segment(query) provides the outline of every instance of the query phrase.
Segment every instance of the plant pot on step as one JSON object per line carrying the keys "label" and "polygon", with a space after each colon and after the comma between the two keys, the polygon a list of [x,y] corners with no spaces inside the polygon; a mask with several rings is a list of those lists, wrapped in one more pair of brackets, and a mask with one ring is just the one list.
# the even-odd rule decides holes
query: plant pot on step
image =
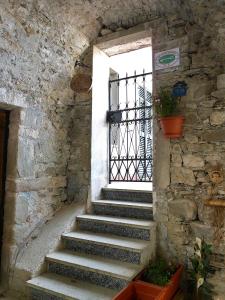
{"label": "plant pot on step", "polygon": [[132,282],[120,292],[117,296],[112,299],[115,300],[171,300],[173,296],[174,296],[180,285],[180,282],[183,270],[183,266],[179,266],[175,273],[172,276],[170,281],[165,286],[161,286],[143,281],[142,277],[145,271],[143,271],[137,276],[133,282]]}
{"label": "plant pot on step", "polygon": [[160,123],[163,133],[166,138],[178,138],[182,137],[183,131],[184,117],[182,116],[169,116],[167,117],[161,117],[160,119]]}
{"label": "plant pot on step", "polygon": [[114,297],[113,300],[154,300],[158,299],[157,297],[159,296],[162,291],[162,288],[154,285],[150,286],[148,283],[140,281],[136,281],[132,282],[126,287],[121,291],[120,290],[119,294]]}

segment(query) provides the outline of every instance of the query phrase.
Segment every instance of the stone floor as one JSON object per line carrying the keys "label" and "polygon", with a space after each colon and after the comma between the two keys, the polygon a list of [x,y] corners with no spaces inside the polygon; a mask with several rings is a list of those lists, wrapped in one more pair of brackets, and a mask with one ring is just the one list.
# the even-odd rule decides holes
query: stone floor
{"label": "stone floor", "polygon": [[[15,297],[8,295],[2,291],[0,289],[0,300],[19,300],[15,298]],[[178,291],[178,292],[174,298],[173,300],[182,300],[184,299],[182,294],[181,291]]]}
{"label": "stone floor", "polygon": [[0,296],[0,300],[16,300],[14,297],[8,296],[4,294],[1,294]]}
{"label": "stone floor", "polygon": [[9,294],[1,287],[0,288],[0,300],[19,300],[17,299],[13,296]]}
{"label": "stone floor", "polygon": [[[17,300],[15,297],[4,295],[4,293],[1,293],[0,296],[0,300]],[[181,291],[178,291],[178,293],[176,295],[173,299],[174,300],[182,300],[184,299],[182,294]]]}

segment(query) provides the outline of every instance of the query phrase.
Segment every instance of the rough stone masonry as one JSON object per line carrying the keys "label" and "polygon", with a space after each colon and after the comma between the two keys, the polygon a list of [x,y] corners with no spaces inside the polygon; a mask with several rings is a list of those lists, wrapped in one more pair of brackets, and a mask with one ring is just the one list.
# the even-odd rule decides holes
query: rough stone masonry
{"label": "rough stone masonry", "polygon": [[[46,227],[44,224],[69,202],[87,200],[90,181],[91,94],[79,95],[74,96],[69,87],[70,80],[74,72],[74,62],[89,49],[85,62],[91,66],[91,44],[102,28],[114,31],[119,27],[127,28],[145,21],[150,21],[153,29],[153,50],[157,51],[177,47],[181,49],[181,66],[168,72],[155,72],[154,77],[154,87],[156,91],[161,86],[172,86],[177,80],[185,80],[189,87],[187,96],[181,99],[180,108],[185,117],[184,138],[170,142],[164,139],[159,128],[155,127],[155,179],[154,188],[156,193],[155,202],[155,217],[158,227],[158,249],[163,255],[167,254],[170,258],[185,262],[192,253],[195,236],[205,236],[208,242],[212,242],[212,209],[203,205],[209,183],[206,166],[211,163],[221,162],[225,168],[225,145],[225,86],[224,77],[217,76],[225,73],[225,4],[223,0],[196,1],[166,0],[107,1],[93,0],[89,1],[33,0],[6,1],[0,0],[0,107],[11,110],[8,157],[7,188],[5,203],[3,254],[3,274],[6,279],[12,279],[18,257]],[[215,256],[221,259],[216,261],[217,273],[212,280],[219,295],[223,297],[225,288],[223,280],[216,278],[224,278],[224,259],[225,247],[223,239],[219,248],[214,249]],[[29,271],[23,268],[24,273]]]}

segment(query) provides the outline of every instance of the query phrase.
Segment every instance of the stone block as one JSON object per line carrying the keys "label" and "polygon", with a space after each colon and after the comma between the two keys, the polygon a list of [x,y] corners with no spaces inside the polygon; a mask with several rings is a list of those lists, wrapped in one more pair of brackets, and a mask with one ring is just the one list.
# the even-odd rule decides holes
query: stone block
{"label": "stone block", "polygon": [[213,238],[213,228],[211,226],[203,224],[203,223],[196,221],[190,223],[191,228],[195,236],[195,237],[204,238],[206,242],[208,242],[207,241],[211,243],[211,242]]}
{"label": "stone block", "polygon": [[27,139],[19,138],[18,147],[18,155],[17,160],[18,158],[17,167],[18,173],[20,177],[30,177],[34,176],[34,167],[35,163],[34,150],[34,145],[32,141]]}
{"label": "stone block", "polygon": [[203,102],[200,102],[199,105],[204,108],[212,108],[214,105],[216,101],[215,99],[210,99]]}
{"label": "stone block", "polygon": [[28,210],[30,197],[29,193],[20,193],[22,194],[17,194],[16,203],[15,201],[16,206],[15,217],[15,222],[18,224],[26,223],[26,222],[28,215]]}
{"label": "stone block", "polygon": [[211,108],[203,108],[198,111],[198,115],[202,121],[205,121],[209,119],[211,114],[213,111],[213,109]]}
{"label": "stone block", "polygon": [[182,165],[182,158],[180,154],[172,154],[172,162],[173,166],[177,166],[178,167]]}
{"label": "stone block", "polygon": [[172,153],[174,153],[178,154],[182,153],[181,146],[177,143],[173,145],[172,148]]}
{"label": "stone block", "polygon": [[39,107],[33,107],[35,108],[30,108],[22,111],[22,124],[27,127],[29,127],[33,129],[38,129],[36,128],[40,127],[42,120],[43,122],[44,115],[41,111]]}
{"label": "stone block", "polygon": [[211,126],[212,125],[223,125],[221,124],[225,123],[225,111],[215,111],[211,114],[210,119]]}
{"label": "stone block", "polygon": [[185,113],[185,125],[191,126],[195,126],[195,125],[200,123],[200,119],[197,113],[195,112],[187,112],[189,113]]}
{"label": "stone block", "polygon": [[194,153],[195,152],[199,154],[199,153],[203,154],[207,154],[213,152],[214,152],[214,148],[215,148],[213,144],[205,143],[198,143],[196,144],[188,144],[187,147],[187,151],[190,152]]}
{"label": "stone block", "polygon": [[197,81],[191,85],[190,91],[192,95],[194,100],[198,101],[200,98],[204,97],[210,93],[212,89],[211,83],[207,80],[207,81],[200,82],[202,81]]}
{"label": "stone block", "polygon": [[189,154],[183,156],[183,162],[185,167],[192,168],[200,168],[200,169],[204,167],[204,161],[201,157]]}
{"label": "stone block", "polygon": [[211,93],[211,96],[214,98],[222,100],[225,100],[225,88],[218,90]]}
{"label": "stone block", "polygon": [[156,149],[155,162],[154,169],[155,167],[154,178],[155,186],[159,189],[163,189],[167,187],[169,185],[170,181],[170,172],[169,168],[170,164],[170,144],[169,140],[167,140],[160,134],[159,134],[156,139]]}
{"label": "stone block", "polygon": [[218,90],[223,89],[225,89],[225,74],[221,74],[217,76],[217,88]]}
{"label": "stone block", "polygon": [[[18,148],[18,144],[16,140],[11,139],[11,136],[8,141],[8,147],[7,156],[8,154],[7,161],[7,176],[14,178],[18,176],[17,167],[17,158]],[[10,132],[11,134],[11,131]]]}
{"label": "stone block", "polygon": [[190,134],[189,135],[188,133],[184,135],[184,138],[186,142],[191,143],[198,143],[198,137],[196,135]]}
{"label": "stone block", "polygon": [[212,130],[208,130],[204,132],[203,131],[202,138],[203,140],[207,142],[217,142],[215,143],[221,142],[225,142],[225,128],[217,128],[219,129]]}
{"label": "stone block", "polygon": [[171,183],[174,184],[184,184],[192,186],[195,186],[196,184],[196,182],[194,174],[192,170],[182,167],[172,167],[171,170]]}
{"label": "stone block", "polygon": [[197,206],[195,202],[191,200],[173,200],[175,201],[171,201],[168,203],[169,207],[169,212],[173,215],[181,218],[187,221],[195,220],[197,216]]}

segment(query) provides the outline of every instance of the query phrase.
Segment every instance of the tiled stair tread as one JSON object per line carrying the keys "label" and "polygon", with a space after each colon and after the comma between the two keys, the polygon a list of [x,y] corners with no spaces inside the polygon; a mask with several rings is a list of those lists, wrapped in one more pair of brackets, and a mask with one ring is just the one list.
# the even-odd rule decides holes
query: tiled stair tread
{"label": "tiled stair tread", "polygon": [[138,190],[133,190],[132,188],[132,190],[128,188],[129,189],[121,188],[112,188],[106,187],[101,189],[104,191],[108,191],[123,192],[136,193],[151,194],[152,194],[152,191],[139,189],[141,190],[136,189]]}
{"label": "tiled stair tread", "polygon": [[153,205],[151,203],[135,202],[124,201],[116,200],[95,200],[91,202],[94,204],[105,205],[109,205],[125,207],[137,208],[148,209],[152,209]]}
{"label": "tiled stair tread", "polygon": [[113,298],[117,292],[113,290],[99,286],[94,285],[89,283],[76,280],[68,278],[52,273],[47,273],[32,279],[27,282],[27,284],[29,287],[41,290],[55,296],[61,297],[67,300],[109,300]]}
{"label": "tiled stair tread", "polygon": [[127,218],[116,217],[97,215],[91,215],[85,214],[87,215],[83,215],[77,216],[77,220],[85,220],[94,221],[111,223],[115,224],[128,226],[142,228],[146,229],[150,229],[150,227],[154,226],[154,222],[152,221],[143,220]]}
{"label": "tiled stair tread", "polygon": [[67,239],[73,239],[85,241],[90,242],[88,241],[93,242],[97,244],[108,245],[117,248],[127,249],[131,249],[134,251],[141,251],[145,249],[145,248],[149,246],[149,242],[143,240],[133,239],[130,238],[107,234],[94,233],[78,231],[76,232],[72,232],[65,234],[63,234],[63,237]]}
{"label": "tiled stair tread", "polygon": [[115,277],[120,278],[127,280],[132,280],[138,273],[141,269],[141,266],[139,266],[132,264],[122,262],[118,263],[117,261],[100,257],[99,256],[83,254],[65,250],[61,251],[58,251],[48,255],[46,257],[48,261],[58,262],[67,265],[74,266],[78,266],[83,269],[87,269],[104,274],[111,275]]}

